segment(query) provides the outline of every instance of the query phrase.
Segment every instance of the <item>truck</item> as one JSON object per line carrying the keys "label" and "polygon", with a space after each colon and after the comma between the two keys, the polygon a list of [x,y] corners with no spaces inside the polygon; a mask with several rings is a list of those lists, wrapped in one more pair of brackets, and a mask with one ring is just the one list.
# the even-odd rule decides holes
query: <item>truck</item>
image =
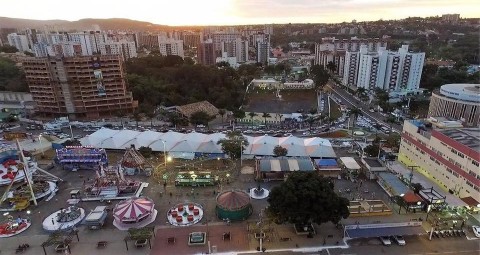
{"label": "truck", "polygon": [[89,226],[87,227],[92,230],[99,229],[104,225],[106,217],[107,217],[107,206],[98,206],[88,214],[83,221],[83,225]]}

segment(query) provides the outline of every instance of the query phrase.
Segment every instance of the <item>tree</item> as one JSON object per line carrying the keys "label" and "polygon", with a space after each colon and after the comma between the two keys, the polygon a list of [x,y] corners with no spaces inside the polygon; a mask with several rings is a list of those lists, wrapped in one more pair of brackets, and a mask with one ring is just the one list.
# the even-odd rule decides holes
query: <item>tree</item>
{"label": "tree", "polygon": [[286,148],[279,145],[278,145],[274,147],[273,152],[274,156],[278,157],[281,156],[286,156],[288,154],[288,150]]}
{"label": "tree", "polygon": [[393,128],[392,124],[396,123],[396,118],[393,116],[388,116],[390,117],[386,118],[385,122],[388,123],[389,123],[390,128],[390,132],[392,132]]}
{"label": "tree", "polygon": [[138,150],[141,155],[146,158],[150,158],[152,156],[153,150],[149,147],[141,146]]}
{"label": "tree", "polygon": [[254,112],[249,112],[248,114],[251,120],[252,125],[253,127],[253,118],[258,115]]}
{"label": "tree", "polygon": [[349,110],[348,114],[349,116],[353,116],[352,130],[352,134],[351,134],[353,137],[353,134],[356,122],[358,118],[358,116],[363,115],[361,110],[357,108],[353,108]]}
{"label": "tree", "polygon": [[324,86],[328,81],[330,77],[329,73],[325,70],[323,66],[318,65],[314,65],[311,69],[311,71],[310,73],[315,83],[316,88],[319,88]]}
{"label": "tree", "polygon": [[309,129],[311,130],[313,125],[316,121],[316,120],[317,119],[312,116],[308,116],[306,119],[306,121],[309,125]]}
{"label": "tree", "polygon": [[245,111],[241,109],[236,109],[238,110],[234,110],[233,113],[233,117],[236,119],[244,119],[246,115],[245,116]]}
{"label": "tree", "polygon": [[190,117],[190,123],[194,125],[196,128],[196,126],[201,124],[202,125],[208,126],[208,123],[215,118],[213,117],[215,116],[211,116],[207,113],[203,111],[197,111],[193,113],[192,113]]}
{"label": "tree", "polygon": [[422,184],[418,183],[412,183],[411,185],[413,190],[415,194],[419,194],[419,193],[423,188]]}
{"label": "tree", "polygon": [[373,143],[373,144],[366,146],[363,151],[364,151],[365,154],[370,157],[377,157],[379,152],[379,144],[377,143]]}
{"label": "tree", "polygon": [[156,116],[155,112],[153,108],[149,109],[146,113],[146,115],[150,120],[151,124],[151,128],[153,128],[153,121]]}
{"label": "tree", "polygon": [[224,109],[219,109],[218,114],[219,112],[219,114],[222,118],[222,124],[224,121],[224,117],[226,113],[226,110]]}
{"label": "tree", "polygon": [[329,61],[326,66],[326,67],[331,73],[335,72],[336,68],[336,66],[334,62],[333,61]]}
{"label": "tree", "polygon": [[268,213],[273,216],[276,222],[287,222],[304,225],[310,223],[322,224],[330,221],[335,224],[338,224],[340,220],[349,217],[349,212],[348,207],[349,203],[348,199],[338,196],[334,191],[334,184],[316,173],[310,172],[294,172],[289,175],[287,180],[278,186],[273,188],[268,199],[269,204]]}
{"label": "tree", "polygon": [[119,117],[121,121],[121,125],[123,128],[123,118],[125,115],[124,111],[120,110],[118,110],[115,112],[115,115],[118,119]]}
{"label": "tree", "polygon": [[269,113],[265,112],[262,113],[262,118],[264,118],[264,120],[265,126],[267,123],[267,118],[270,118],[271,116]]}
{"label": "tree", "polygon": [[136,109],[133,114],[133,117],[136,122],[136,126],[138,129],[138,122],[142,120],[142,117],[140,111],[137,109]]}
{"label": "tree", "polygon": [[2,45],[4,46],[0,46],[0,52],[10,53],[14,53],[19,51],[18,50],[16,47],[8,45]]}
{"label": "tree", "polygon": [[176,128],[177,125],[181,123],[182,119],[182,118],[178,113],[174,112],[169,112],[168,114],[167,112],[167,117],[170,123]]}
{"label": "tree", "polygon": [[217,142],[221,147],[223,152],[233,159],[238,159],[249,144],[247,140],[242,134],[240,131],[231,131],[226,134],[226,138],[222,139],[221,139]]}

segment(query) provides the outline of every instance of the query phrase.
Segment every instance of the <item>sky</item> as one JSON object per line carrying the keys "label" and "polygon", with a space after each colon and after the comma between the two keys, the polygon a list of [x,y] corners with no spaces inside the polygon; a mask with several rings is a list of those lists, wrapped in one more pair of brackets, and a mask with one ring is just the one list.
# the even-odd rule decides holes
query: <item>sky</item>
{"label": "sky", "polygon": [[451,13],[459,13],[461,17],[476,18],[480,17],[480,5],[477,0],[127,0],[0,0],[0,16],[5,17],[46,20],[53,19],[59,19],[73,21],[85,18],[125,18],[165,25],[219,25],[305,23],[328,23],[349,22],[353,20],[362,21],[368,21],[398,19],[415,16],[425,17]]}

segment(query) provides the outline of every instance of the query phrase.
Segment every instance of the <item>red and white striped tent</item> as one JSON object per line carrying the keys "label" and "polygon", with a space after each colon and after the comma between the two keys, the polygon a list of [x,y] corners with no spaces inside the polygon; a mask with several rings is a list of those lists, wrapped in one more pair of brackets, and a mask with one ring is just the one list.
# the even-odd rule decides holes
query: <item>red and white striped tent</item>
{"label": "red and white striped tent", "polygon": [[[114,225],[120,228],[119,225],[128,224],[130,227],[142,227],[152,222],[156,216],[156,210],[154,210],[154,204],[152,200],[145,197],[139,198],[131,198],[127,200],[121,202],[116,205],[113,211],[114,221]],[[143,226],[136,226],[137,223]]]}

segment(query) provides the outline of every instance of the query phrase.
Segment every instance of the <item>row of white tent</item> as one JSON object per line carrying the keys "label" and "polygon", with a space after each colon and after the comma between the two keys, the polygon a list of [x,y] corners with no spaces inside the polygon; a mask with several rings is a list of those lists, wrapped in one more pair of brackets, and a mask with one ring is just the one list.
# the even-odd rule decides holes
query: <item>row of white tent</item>
{"label": "row of white tent", "polygon": [[[174,157],[182,157],[181,155],[196,153],[215,154],[222,154],[221,146],[216,143],[227,135],[221,133],[205,134],[193,132],[188,134],[170,131],[165,133],[152,131],[146,131],[142,132],[124,129],[125,130],[114,130],[106,128],[102,128],[97,131],[81,139],[81,145],[107,149],[124,149],[133,145],[137,148],[144,146],[149,147],[154,151],[162,152],[165,151]],[[272,156],[274,147],[278,145],[287,148],[288,152],[287,156],[306,156],[319,158],[322,157],[332,158],[336,157],[331,144],[328,140],[320,138],[301,138],[293,136],[285,137],[274,137],[266,135],[257,137],[249,136],[245,136],[249,144],[243,152],[245,156]]]}

